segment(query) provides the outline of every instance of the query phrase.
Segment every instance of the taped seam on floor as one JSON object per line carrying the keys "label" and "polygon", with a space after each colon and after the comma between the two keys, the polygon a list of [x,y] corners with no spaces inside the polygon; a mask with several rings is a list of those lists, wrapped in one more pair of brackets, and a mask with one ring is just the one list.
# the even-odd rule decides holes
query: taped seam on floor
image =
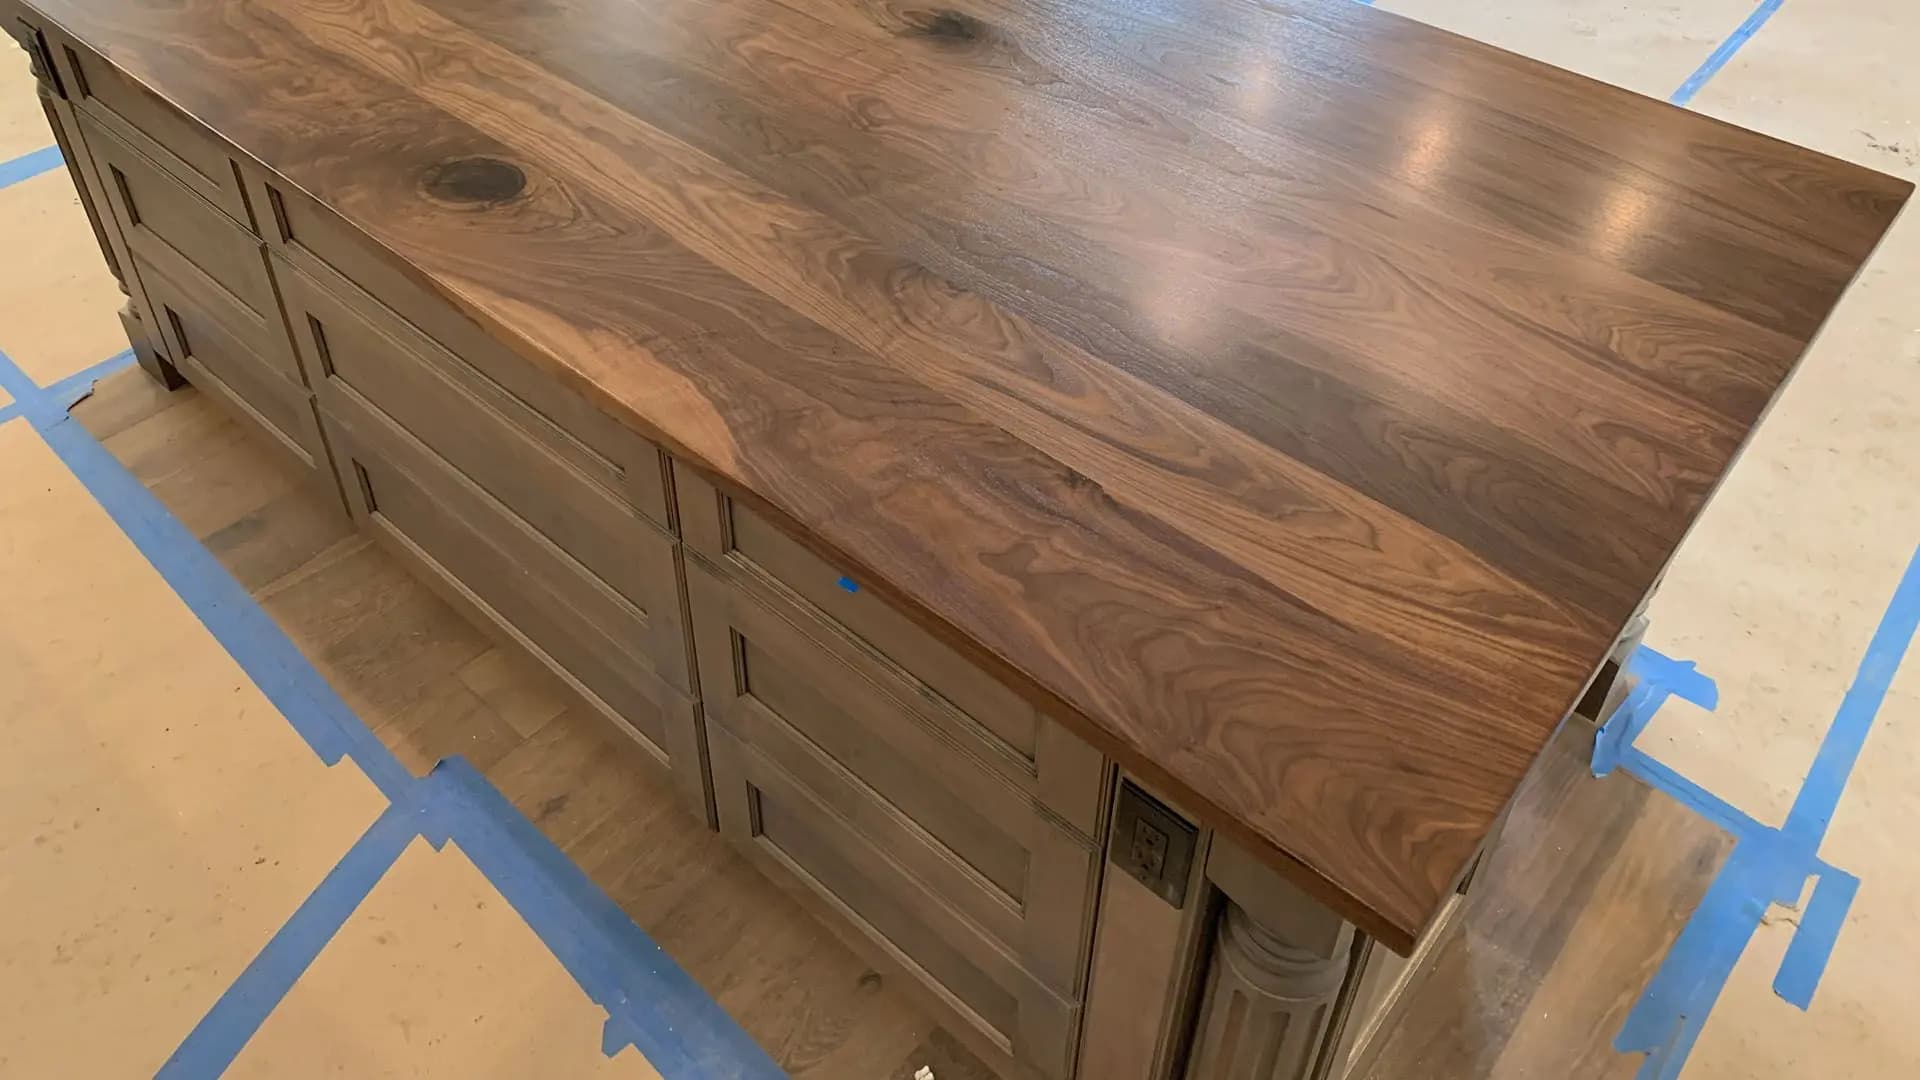
{"label": "taped seam on floor", "polygon": [[0,190],[41,175],[64,165],[64,158],[58,146],[49,146],[25,154],[0,164]]}
{"label": "taped seam on floor", "polygon": [[230,1062],[414,836],[439,846],[454,838],[587,995],[609,1011],[602,1049],[610,1056],[632,1044],[669,1080],[712,1077],[772,1078],[784,1075],[758,1045],[618,907],[477,772],[458,758],[447,759],[425,779],[414,778],[366,727],[277,625],[191,533],[66,410],[99,379],[134,362],[130,351],[41,389],[0,351],[0,387],[16,400],[9,408],[24,417],[179,597],[328,766],[350,757],[391,804],[196,1026],[162,1070],[169,1077],[214,1076]]}
{"label": "taped seam on floor", "polygon": [[[1810,877],[1814,889],[1773,981],[1774,993],[1803,1010],[1809,1008],[1860,884],[1858,877],[1822,861],[1817,854],[1874,721],[1920,623],[1920,550],[1914,552],[1782,827],[1766,827],[1630,744],[1618,751],[1619,766],[1725,827],[1735,838],[1735,848],[1626,1019],[1613,1045],[1619,1052],[1648,1054],[1637,1080],[1670,1080],[1677,1077],[1730,975],[1771,904],[1797,903]],[[1687,669],[1655,664],[1642,667],[1652,681]]]}

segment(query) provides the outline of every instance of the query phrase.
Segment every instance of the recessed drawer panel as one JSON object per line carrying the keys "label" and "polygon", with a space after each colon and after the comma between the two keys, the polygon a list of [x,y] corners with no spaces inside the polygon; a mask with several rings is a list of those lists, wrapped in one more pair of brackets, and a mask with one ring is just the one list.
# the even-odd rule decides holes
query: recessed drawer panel
{"label": "recessed drawer panel", "polygon": [[722,728],[782,769],[870,841],[895,855],[924,885],[1015,957],[1024,970],[1065,998],[1079,994],[1089,934],[1089,906],[1096,868],[1094,845],[1055,818],[1037,797],[1031,778],[980,758],[950,733],[912,686],[879,669],[848,663],[810,637],[807,631],[690,558],[686,576],[710,728]]}
{"label": "recessed drawer panel", "polygon": [[578,467],[566,453],[571,442],[548,421],[473,368],[399,320],[387,316],[381,328],[275,256],[289,314],[306,369],[314,373],[323,406],[332,409],[335,396],[345,389],[370,403],[650,616],[649,650],[660,660],[658,673],[682,692],[693,692],[671,559],[649,561],[641,553],[658,547],[659,528]]}
{"label": "recessed drawer panel", "polygon": [[273,350],[262,342],[279,328],[267,326],[190,267],[177,265],[166,271],[136,251],[133,261],[155,313],[163,343],[188,380],[235,408],[310,469],[325,469],[328,461],[308,391],[264,360]]}
{"label": "recessed drawer panel", "polygon": [[664,459],[655,443],[628,429],[546,371],[501,344],[449,302],[394,265],[396,260],[330,211],[297,192],[286,190],[248,171],[270,246],[294,266],[385,329],[400,324],[416,335],[422,334],[463,361],[524,411],[539,415],[566,444],[550,447],[665,529],[671,527],[664,482]]}
{"label": "recessed drawer panel", "polygon": [[702,475],[676,461],[672,468],[682,532],[689,549],[698,552],[735,583],[790,618],[818,624],[815,637],[851,661],[874,668],[888,668],[914,686],[913,695],[931,702],[927,715],[941,717],[951,735],[979,757],[1026,776],[1040,801],[1086,836],[1096,835],[1108,768],[1103,756],[1002,684],[938,640],[869,589],[774,526],[764,515],[715,489]]}
{"label": "recessed drawer panel", "polygon": [[[669,766],[705,816],[698,733],[691,700],[659,675],[652,614],[635,606],[347,387],[340,387],[324,401],[323,413],[351,505],[375,531],[399,542],[434,575],[456,588],[506,635],[522,643]],[[676,543],[650,527],[627,537],[632,559],[673,582]],[[684,642],[677,642],[676,655],[683,656]]]}
{"label": "recessed drawer panel", "polygon": [[1030,974],[1011,951],[983,931],[916,872],[931,855],[923,840],[897,839],[890,845],[874,842],[841,815],[833,797],[823,798],[758,749],[720,727],[709,727],[715,795],[723,831],[747,848],[771,874],[785,876],[816,896],[894,962],[921,981],[989,1041],[1043,1077],[1069,1077],[1080,1006],[1050,991]]}
{"label": "recessed drawer panel", "polygon": [[171,249],[257,314],[278,313],[261,241],[164,173],[155,163],[83,115],[80,124],[130,248],[149,257],[156,246]]}
{"label": "recessed drawer panel", "polygon": [[83,115],[113,130],[114,134],[154,161],[180,183],[242,225],[250,223],[244,195],[224,143],[203,126],[139,84],[87,48],[53,30],[48,39],[57,43],[55,60],[71,97],[84,109]]}

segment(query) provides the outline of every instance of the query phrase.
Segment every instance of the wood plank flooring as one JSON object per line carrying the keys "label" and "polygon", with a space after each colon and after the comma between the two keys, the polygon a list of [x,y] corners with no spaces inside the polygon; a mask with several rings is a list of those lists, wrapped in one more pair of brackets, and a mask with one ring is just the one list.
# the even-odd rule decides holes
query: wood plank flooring
{"label": "wood plank flooring", "polygon": [[1576,718],[1550,747],[1540,769],[1520,796],[1496,849],[1477,879],[1460,919],[1450,926],[1423,978],[1410,986],[1396,1025],[1361,1074],[1368,1080],[1482,1080],[1493,1077],[1550,1077],[1556,1080],[1631,1080],[1642,1059],[1615,1054],[1608,1044],[1732,848],[1731,838],[1684,807],[1620,771],[1598,781],[1590,777],[1591,731]]}
{"label": "wood plank flooring", "polygon": [[[990,1072],[933,1020],[916,992],[872,970],[719,839],[687,817],[658,767],[610,741],[550,675],[466,622],[382,549],[357,534],[319,491],[192,389],[166,394],[136,369],[107,378],[73,413],[227,564],[401,761],[418,773],[453,753],[465,756],[706,988],[793,1076],[823,1080],[908,1080],[924,1065],[940,1080],[991,1080]],[[1486,1076],[1550,1076],[1572,1080],[1630,1075],[1637,1061],[1612,1054],[1606,1041],[1728,850],[1725,836],[1623,774],[1598,783],[1586,778],[1581,732],[1571,727],[1550,749],[1428,977],[1411,987],[1401,1006],[1402,1024],[1363,1073],[1370,1080],[1474,1080]]]}

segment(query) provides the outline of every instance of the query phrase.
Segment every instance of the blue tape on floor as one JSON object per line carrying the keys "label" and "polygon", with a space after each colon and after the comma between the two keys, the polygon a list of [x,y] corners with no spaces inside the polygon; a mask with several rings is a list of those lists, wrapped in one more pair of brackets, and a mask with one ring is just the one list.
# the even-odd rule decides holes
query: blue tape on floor
{"label": "blue tape on floor", "polygon": [[1780,997],[1804,1010],[1810,1007],[1813,994],[1826,967],[1840,930],[1859,887],[1859,879],[1850,873],[1827,866],[1823,871],[1775,978],[1773,989]]}
{"label": "blue tape on floor", "polygon": [[41,392],[51,405],[65,411],[92,394],[95,382],[134,364],[136,358],[132,350],[128,349],[77,373],[62,379],[45,388]]}
{"label": "blue tape on floor", "polygon": [[1817,849],[1827,831],[1841,795],[1898,668],[1920,626],[1920,551],[1915,552],[1868,646],[1859,667],[1781,831],[1805,844],[1810,852]]}
{"label": "blue tape on floor", "polygon": [[1668,100],[1675,105],[1687,106],[1698,93],[1734,56],[1740,49],[1772,16],[1782,6],[1783,0],[1764,0],[1734,31],[1681,85]]}
{"label": "blue tape on floor", "polygon": [[602,1048],[610,1057],[629,1045],[635,1046],[663,1076],[775,1080],[786,1075],[744,1031],[608,897],[573,862],[462,758],[442,760],[429,777],[424,836],[438,844],[450,839],[474,862],[562,963],[589,997],[608,1011]]}
{"label": "blue tape on floor", "polygon": [[1663,763],[1649,756],[1637,748],[1630,747],[1620,755],[1619,764],[1621,768],[1681,803],[1736,837],[1754,834],[1767,828],[1748,815],[1727,803]]}
{"label": "blue tape on floor", "polygon": [[[1893,678],[1920,628],[1920,550],[1915,551],[1875,632],[1785,822],[1778,829],[1762,825],[1630,744],[1612,751],[1619,766],[1725,827],[1735,838],[1735,848],[1626,1019],[1613,1044],[1620,1052],[1648,1054],[1636,1080],[1671,1080],[1678,1075],[1722,989],[1771,904],[1797,904],[1810,877],[1815,887],[1772,984],[1778,996],[1802,1009],[1808,1009],[1860,885],[1858,877],[1821,861],[1817,854]],[[1690,674],[1686,669],[1652,663],[1638,669],[1650,681]]]}
{"label": "blue tape on floor", "polygon": [[58,146],[50,146],[29,153],[0,164],[0,190],[43,174],[63,165],[64,160]]}
{"label": "blue tape on floor", "polygon": [[1710,711],[1718,706],[1718,690],[1713,680],[1698,672],[1692,662],[1671,659],[1642,644],[1627,660],[1626,673],[1638,680],[1627,698],[1597,732],[1591,768],[1594,777],[1604,777],[1618,764],[1622,754],[1632,745],[1668,698],[1678,697]]}
{"label": "blue tape on floor", "polygon": [[411,804],[395,803],[382,813],[217,1001],[156,1074],[156,1080],[196,1080],[221,1076],[255,1033],[418,834],[417,808]]}
{"label": "blue tape on floor", "polygon": [[610,1056],[635,1045],[667,1080],[725,1077],[771,1080],[784,1075],[744,1031],[617,906],[471,766],[454,757],[424,779],[412,778],[231,575],[67,410],[90,392],[94,380],[132,364],[130,351],[42,389],[0,352],[0,387],[16,400],[7,410],[28,422],[323,761],[351,758],[391,804],[191,1032],[162,1070],[165,1077],[215,1077],[225,1068],[416,835],[440,846],[453,839],[590,996],[609,1012],[602,1047]]}
{"label": "blue tape on floor", "polygon": [[181,523],[83,427],[67,415],[80,382],[131,362],[128,353],[43,391],[5,355],[0,352],[0,386],[20,403],[21,410],[46,442],[192,612],[324,762],[330,765],[350,756],[390,800],[413,779],[372,735],[251,596]]}

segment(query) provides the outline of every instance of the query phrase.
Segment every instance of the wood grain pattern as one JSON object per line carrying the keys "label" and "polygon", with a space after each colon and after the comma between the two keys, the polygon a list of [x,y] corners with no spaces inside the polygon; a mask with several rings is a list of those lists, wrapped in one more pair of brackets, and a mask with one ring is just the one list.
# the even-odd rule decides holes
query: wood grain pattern
{"label": "wood grain pattern", "polygon": [[494,335],[834,557],[1078,731],[1400,950],[1426,925],[1909,191],[1909,185],[1342,0],[1199,0],[1161,7],[1100,0],[268,0],[30,1],[54,23],[360,229]]}

